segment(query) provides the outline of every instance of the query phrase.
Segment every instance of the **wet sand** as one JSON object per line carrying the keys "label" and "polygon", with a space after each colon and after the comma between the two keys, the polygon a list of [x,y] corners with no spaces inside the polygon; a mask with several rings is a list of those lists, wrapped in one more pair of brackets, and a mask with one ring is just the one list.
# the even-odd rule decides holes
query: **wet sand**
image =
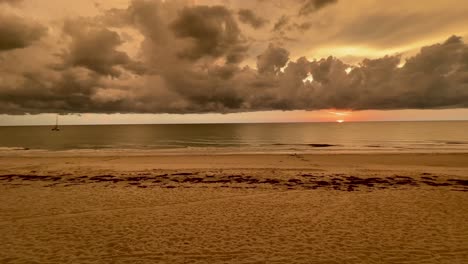
{"label": "wet sand", "polygon": [[72,153],[51,152],[46,155],[4,155],[0,157],[0,232],[1,239],[0,263],[467,263],[468,257],[468,154],[409,154],[233,155],[173,155],[167,156],[147,153],[143,155],[99,154],[76,155]]}

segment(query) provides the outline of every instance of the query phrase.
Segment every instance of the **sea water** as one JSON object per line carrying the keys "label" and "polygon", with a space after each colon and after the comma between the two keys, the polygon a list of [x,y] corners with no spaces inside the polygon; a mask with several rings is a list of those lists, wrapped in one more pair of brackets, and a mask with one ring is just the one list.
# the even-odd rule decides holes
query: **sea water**
{"label": "sea water", "polygon": [[468,152],[468,121],[444,121],[442,122],[374,122],[352,123],[296,123],[266,124],[192,124],[170,125],[102,125],[62,126],[59,132],[51,131],[51,126],[0,127],[0,151],[21,151],[44,150],[52,151],[95,150],[146,150],[166,152],[221,153],[256,153],[361,152]]}

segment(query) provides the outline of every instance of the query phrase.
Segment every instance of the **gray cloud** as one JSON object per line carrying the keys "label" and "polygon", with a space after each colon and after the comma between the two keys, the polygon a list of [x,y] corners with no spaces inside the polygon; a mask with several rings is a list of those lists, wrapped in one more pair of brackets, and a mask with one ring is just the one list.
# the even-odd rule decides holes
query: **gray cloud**
{"label": "gray cloud", "polygon": [[294,26],[297,29],[302,32],[309,30],[313,25],[311,22],[305,22],[298,24],[299,23],[295,23]]}
{"label": "gray cloud", "polygon": [[69,51],[64,55],[66,66],[82,66],[101,74],[106,75],[117,76],[121,73],[115,67],[119,65],[126,65],[132,62],[126,53],[116,50],[117,47],[123,43],[120,37],[117,33],[106,28],[94,26],[82,20],[78,20],[76,21],[66,21],[64,28],[64,32],[71,37],[71,42]]}
{"label": "gray cloud", "polygon": [[274,46],[270,44],[267,50],[262,54],[257,57],[257,68],[259,73],[272,73],[276,74],[280,72],[280,69],[284,67],[289,60],[289,52],[283,48]]}
{"label": "gray cloud", "polygon": [[[377,59],[365,59],[357,66],[351,66],[334,57],[311,61],[304,57],[292,60],[293,51],[276,43],[252,52],[235,18],[237,12],[218,6],[185,6],[183,1],[155,1],[133,0],[128,8],[111,10],[101,17],[67,21],[63,28],[64,50],[53,60],[30,65],[31,54],[48,54],[57,52],[46,45],[27,45],[25,49],[16,49],[0,53],[0,113],[12,114],[65,113],[221,113],[272,110],[312,110],[333,108],[358,110],[371,109],[404,109],[451,108],[468,107],[468,45],[459,37],[454,36],[442,43],[425,47],[402,66],[400,56],[388,56]],[[143,39],[138,45],[138,54],[130,56],[120,46],[125,43],[120,30],[130,28],[140,34]],[[256,68],[245,66],[241,60],[251,52],[256,58]],[[313,81],[306,79],[311,74]]]}
{"label": "gray cloud", "polygon": [[[371,109],[426,109],[468,107],[468,93],[467,64],[468,46],[457,37],[452,37],[446,42],[422,48],[420,53],[409,59],[403,67],[399,67],[400,57],[391,56],[373,60],[365,59],[359,67],[354,68],[347,76],[343,75],[342,70],[334,72],[337,61],[330,59],[314,63],[322,71],[312,71],[314,76],[323,87],[324,84],[328,91],[320,94],[324,102],[328,103],[329,107],[358,110]],[[340,70],[346,66],[339,66]]]}
{"label": "gray cloud", "polygon": [[46,34],[47,30],[45,27],[35,22],[15,15],[11,15],[0,11],[0,52],[3,51],[18,49],[24,48],[29,46]]}
{"label": "gray cloud", "polygon": [[334,4],[338,2],[338,0],[303,0],[303,3],[299,11],[299,15],[303,16],[308,15],[321,9],[324,8],[329,5]]}
{"label": "gray cloud", "polygon": [[[452,108],[468,107],[468,46],[457,37],[453,37],[443,43],[424,47],[419,54],[407,60],[405,66],[399,67],[400,57],[389,56],[373,60],[367,59],[348,73],[346,71],[350,66],[333,57],[316,61],[310,61],[304,58],[288,62],[288,50],[271,45],[265,52],[258,56],[258,70],[230,65],[219,66],[213,65],[203,69],[182,68],[178,71],[169,71],[157,77],[147,76],[143,78],[158,78],[159,84],[151,82],[133,87],[118,85],[108,86],[102,76],[90,70],[68,69],[60,73],[51,87],[49,77],[44,75],[23,75],[22,85],[13,89],[0,88],[0,99],[3,113],[76,112],[98,112],[179,113],[234,112],[267,110],[326,109],[330,108],[360,110],[371,109],[407,109]],[[309,73],[313,76],[314,81],[303,81]]]}
{"label": "gray cloud", "polygon": [[264,26],[268,23],[268,20],[265,19],[256,15],[252,10],[248,9],[240,9],[238,12],[239,20],[243,23],[251,25],[252,27],[256,29],[260,28]]}
{"label": "gray cloud", "polygon": [[243,58],[243,54],[247,48],[239,28],[231,12],[223,6],[215,6],[211,7],[205,6],[195,6],[197,7],[185,8],[179,13],[179,17],[172,23],[171,27],[178,38],[190,38],[194,43],[192,47],[181,52],[180,55],[185,58],[196,60],[206,56],[210,56],[216,58],[227,54],[228,62],[238,62]]}
{"label": "gray cloud", "polygon": [[273,27],[273,31],[281,31],[285,29],[288,25],[290,21],[290,18],[288,16],[284,15],[280,17],[274,25]]}

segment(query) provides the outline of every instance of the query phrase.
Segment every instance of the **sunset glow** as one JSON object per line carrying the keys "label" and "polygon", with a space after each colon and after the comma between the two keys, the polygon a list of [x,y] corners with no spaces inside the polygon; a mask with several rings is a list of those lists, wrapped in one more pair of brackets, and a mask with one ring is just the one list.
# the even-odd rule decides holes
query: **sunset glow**
{"label": "sunset glow", "polygon": [[338,117],[340,119],[336,119],[336,122],[339,123],[343,123],[347,120],[343,119],[345,117],[349,118],[351,116],[351,112],[345,112],[333,111],[329,111],[328,113],[333,115],[333,120]]}
{"label": "sunset glow", "polygon": [[347,116],[351,115],[351,112],[334,112],[333,111],[329,112],[329,113],[339,116]]}

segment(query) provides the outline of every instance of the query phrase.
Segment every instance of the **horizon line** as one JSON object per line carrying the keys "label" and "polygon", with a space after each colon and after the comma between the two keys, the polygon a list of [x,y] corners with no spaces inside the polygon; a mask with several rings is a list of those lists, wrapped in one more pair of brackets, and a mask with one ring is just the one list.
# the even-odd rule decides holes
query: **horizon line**
{"label": "horizon line", "polygon": [[[257,124],[321,124],[319,123],[328,124],[336,124],[343,125],[347,123],[386,123],[409,122],[468,122],[468,119],[455,119],[453,120],[377,120],[355,121],[347,121],[339,123],[335,121],[309,121],[277,122],[228,122],[224,123],[218,122],[199,122],[189,123],[191,122],[183,123],[117,123],[101,124],[97,123],[83,124],[64,124],[60,125],[61,127],[72,126],[129,126],[133,125],[137,126],[144,125],[224,125]],[[0,123],[0,127],[40,127],[55,126],[55,124],[48,124],[16,125],[1,125]]]}

